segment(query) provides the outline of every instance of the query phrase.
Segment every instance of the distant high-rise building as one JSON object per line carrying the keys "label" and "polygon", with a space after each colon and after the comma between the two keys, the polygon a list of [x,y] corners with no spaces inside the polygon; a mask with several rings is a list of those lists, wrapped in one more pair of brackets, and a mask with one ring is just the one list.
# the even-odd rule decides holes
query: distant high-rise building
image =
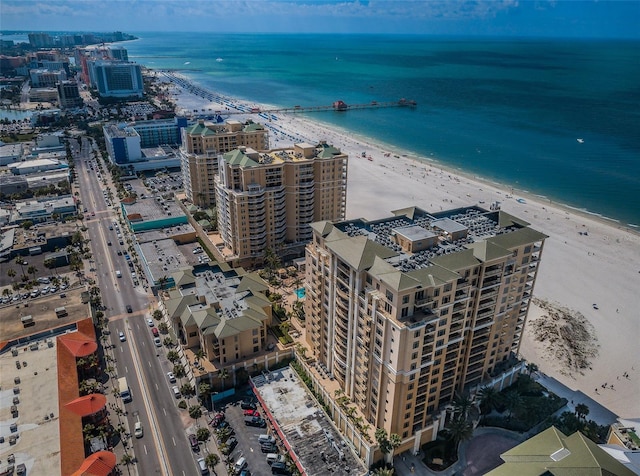
{"label": "distant high-rise building", "polygon": [[285,258],[299,256],[312,236],[311,223],[320,220],[339,220],[344,217],[346,206],[347,166],[348,157],[338,149],[325,143],[315,145],[300,143],[288,149],[278,149],[262,152],[242,148],[220,155],[219,171],[215,178],[218,230],[226,248],[227,260],[242,265],[249,265],[262,261],[265,251],[269,249]]}
{"label": "distant high-rise building", "polygon": [[403,441],[402,450],[419,447],[437,435],[436,415],[452,402],[455,394],[496,379],[516,361],[546,235],[529,227],[527,222],[499,210],[488,211],[474,206],[431,214],[417,207],[394,211],[392,217],[369,222],[362,219],[339,222],[317,222],[312,225],[313,238],[306,248],[305,310],[307,343],[312,349],[311,356],[327,368],[344,393],[371,425],[399,435]]}
{"label": "distant high-rise building", "polygon": [[108,48],[110,58],[114,60],[123,61],[128,61],[128,50],[121,46],[110,45]]}
{"label": "distant high-rise building", "polygon": [[36,48],[45,48],[54,46],[53,38],[49,34],[45,33],[29,33],[28,37],[30,45]]}
{"label": "distant high-rise building", "polygon": [[188,199],[197,206],[207,207],[215,203],[215,184],[214,177],[218,172],[218,154],[229,152],[239,147],[244,146],[256,150],[266,150],[268,146],[268,130],[262,125],[251,122],[243,123],[239,121],[230,120],[223,124],[216,124],[200,120],[195,124],[182,130],[182,138],[181,157],[184,189]]}
{"label": "distant high-rise building", "polygon": [[88,64],[90,75],[91,85],[97,88],[99,95],[105,97],[142,97],[144,93],[144,87],[141,69],[139,64],[127,62],[103,61],[89,61]]}
{"label": "distant high-rise building", "polygon": [[62,81],[57,84],[59,106],[60,105],[60,109],[78,108],[83,106],[83,100],[80,94],[77,82],[73,81]]}

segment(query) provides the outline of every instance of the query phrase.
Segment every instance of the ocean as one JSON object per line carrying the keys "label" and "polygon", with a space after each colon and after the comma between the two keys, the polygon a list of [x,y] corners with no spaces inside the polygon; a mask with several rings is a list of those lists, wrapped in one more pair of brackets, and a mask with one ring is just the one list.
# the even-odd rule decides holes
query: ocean
{"label": "ocean", "polygon": [[454,169],[530,193],[631,226],[640,226],[640,42],[627,41],[498,39],[357,35],[158,33],[133,33],[141,39],[121,44],[128,49],[130,59],[153,69],[174,69],[211,91],[253,102],[284,107],[329,105],[338,99],[350,104],[393,101],[403,98],[417,101],[417,108],[388,108],[306,113],[308,117]]}

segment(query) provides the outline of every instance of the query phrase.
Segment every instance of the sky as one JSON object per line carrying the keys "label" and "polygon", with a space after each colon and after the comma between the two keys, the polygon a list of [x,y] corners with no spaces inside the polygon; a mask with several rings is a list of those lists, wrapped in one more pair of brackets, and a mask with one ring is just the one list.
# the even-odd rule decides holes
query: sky
{"label": "sky", "polygon": [[103,32],[118,31],[129,33],[152,31],[236,32],[319,33],[423,34],[432,35],[609,38],[640,38],[640,0],[315,0],[0,0],[0,30]]}

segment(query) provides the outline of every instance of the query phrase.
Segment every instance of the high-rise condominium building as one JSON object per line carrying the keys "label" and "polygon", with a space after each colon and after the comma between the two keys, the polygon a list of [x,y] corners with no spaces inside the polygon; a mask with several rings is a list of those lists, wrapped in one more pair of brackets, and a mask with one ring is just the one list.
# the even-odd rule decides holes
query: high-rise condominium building
{"label": "high-rise condominium building", "polygon": [[143,97],[144,91],[144,87],[141,69],[140,65],[135,63],[118,61],[88,61],[89,76],[92,87],[96,87],[101,97]]}
{"label": "high-rise condominium building", "polygon": [[83,106],[83,100],[80,94],[78,85],[76,81],[62,81],[57,83],[58,98],[59,104],[61,109],[78,108]]}
{"label": "high-rise condominium building", "polygon": [[398,434],[407,444],[428,442],[434,434],[426,431],[437,411],[452,401],[455,393],[483,384],[498,375],[514,361],[518,351],[535,281],[545,235],[530,228],[528,223],[499,210],[488,211],[476,206],[431,214],[417,207],[394,211],[392,217],[375,221],[355,220],[335,223],[319,222],[312,225],[313,239],[306,249],[306,338],[315,358],[327,367],[344,392],[373,426]]}
{"label": "high-rise condominium building", "polygon": [[206,207],[215,203],[215,186],[214,177],[218,172],[218,154],[229,152],[242,146],[257,150],[268,150],[268,131],[263,125],[251,122],[244,123],[230,119],[223,124],[216,124],[200,120],[191,127],[183,129],[182,134],[181,158],[184,188],[187,198],[197,206]]}
{"label": "high-rise condominium building", "polygon": [[229,255],[229,260],[245,265],[261,261],[267,248],[284,257],[300,255],[312,235],[311,223],[320,220],[340,220],[344,218],[346,205],[347,155],[336,148],[323,142],[316,146],[301,142],[288,149],[278,149],[262,152],[243,148],[221,155],[216,182],[216,198],[218,230]]}

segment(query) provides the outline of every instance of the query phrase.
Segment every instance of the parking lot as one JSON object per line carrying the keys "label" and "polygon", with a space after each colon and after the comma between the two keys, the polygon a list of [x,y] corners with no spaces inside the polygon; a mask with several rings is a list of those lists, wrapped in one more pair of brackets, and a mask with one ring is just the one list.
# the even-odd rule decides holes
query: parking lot
{"label": "parking lot", "polygon": [[[244,410],[241,408],[240,401],[225,404],[223,409],[216,407],[216,410],[223,410],[225,415],[225,419],[234,431],[232,437],[236,438],[238,443],[229,456],[230,462],[235,463],[242,457],[246,458],[247,464],[246,468],[250,471],[252,475],[266,475],[271,474],[271,468],[266,459],[267,453],[261,452],[261,445],[258,439],[260,434],[273,434],[268,427],[262,428],[245,425],[245,419]],[[284,453],[283,447],[278,440],[277,435],[274,435],[280,454]],[[257,411],[263,416],[263,413],[258,405]],[[252,401],[257,403],[254,398]]]}

